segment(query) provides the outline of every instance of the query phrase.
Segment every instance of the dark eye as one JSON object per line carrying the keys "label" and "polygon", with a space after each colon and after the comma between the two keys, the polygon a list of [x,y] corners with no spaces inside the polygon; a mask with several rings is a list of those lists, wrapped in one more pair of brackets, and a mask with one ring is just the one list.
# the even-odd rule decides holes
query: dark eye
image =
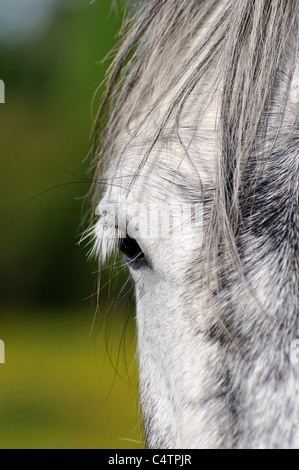
{"label": "dark eye", "polygon": [[128,236],[125,238],[120,239],[119,244],[119,249],[125,256],[126,261],[130,264],[131,267],[135,268],[149,266],[149,264],[144,254],[136,240],[131,238]]}

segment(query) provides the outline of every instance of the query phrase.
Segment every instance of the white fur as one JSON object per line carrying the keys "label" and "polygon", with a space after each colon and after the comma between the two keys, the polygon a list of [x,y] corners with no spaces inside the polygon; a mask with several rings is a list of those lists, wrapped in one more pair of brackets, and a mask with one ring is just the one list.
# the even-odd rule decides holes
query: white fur
{"label": "white fur", "polygon": [[[259,234],[245,233],[242,243],[244,268],[247,285],[238,279],[238,270],[227,273],[228,288],[214,294],[225,315],[221,319],[211,301],[213,286],[206,282],[206,251],[209,247],[207,240],[209,213],[182,236],[177,226],[168,237],[154,236],[148,237],[128,226],[127,207],[137,207],[140,220],[145,222],[149,207],[165,205],[178,214],[182,204],[202,203],[205,211],[210,210],[207,196],[214,197],[217,166],[221,150],[219,130],[221,82],[215,86],[215,69],[211,66],[193,90],[184,106],[177,130],[175,116],[171,116],[148,156],[147,149],[165,113],[180,87],[180,82],[159,103],[150,115],[137,104],[132,112],[133,119],[118,139],[116,153],[105,175],[108,188],[97,208],[98,219],[92,231],[95,242],[94,249],[103,262],[118,245],[128,229],[128,235],[136,240],[150,264],[139,269],[130,268],[136,287],[139,368],[140,372],[140,395],[149,446],[165,448],[270,447],[299,447],[298,418],[299,388],[298,369],[288,361],[290,342],[295,331],[293,310],[283,318],[287,296],[294,296],[292,279],[287,278],[287,268],[292,256],[289,246],[281,247],[281,254],[273,250],[267,237],[263,243]],[[298,66],[297,67],[285,116],[284,131],[287,140],[297,117]],[[275,141],[277,123],[281,120],[279,101],[273,103],[273,115],[269,115],[269,138],[263,149],[272,150],[284,140]],[[287,157],[294,172],[299,158],[290,152]],[[230,266],[224,252],[217,254],[225,266]],[[235,336],[231,338],[223,320],[229,322]],[[153,103],[161,93],[157,83],[156,96],[152,97]],[[273,166],[273,161],[269,158],[264,169]],[[277,172],[277,181],[285,176],[285,172]],[[283,319],[291,324],[284,325],[285,333],[281,333]],[[223,334],[215,334],[216,325]],[[192,68],[185,72],[191,75]]]}

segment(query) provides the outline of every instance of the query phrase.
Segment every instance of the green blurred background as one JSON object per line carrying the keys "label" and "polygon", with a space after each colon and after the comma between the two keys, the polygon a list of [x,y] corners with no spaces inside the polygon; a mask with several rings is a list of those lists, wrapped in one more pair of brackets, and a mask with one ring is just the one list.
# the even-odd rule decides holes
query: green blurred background
{"label": "green blurred background", "polygon": [[84,226],[82,221],[89,204],[82,201],[89,188],[88,176],[91,127],[102,93],[94,94],[110,61],[101,62],[113,46],[124,13],[122,9],[112,10],[110,0],[0,0],[0,77],[5,83],[5,104],[0,104],[1,206],[0,278],[1,285],[0,308],[0,338],[5,342],[5,364],[0,364],[0,448],[142,448],[142,436],[138,417],[137,366],[135,359],[135,329],[131,285],[126,283],[123,271],[106,268],[102,274],[102,290],[97,303],[96,288],[98,267],[96,261],[87,261],[88,246],[78,244]]}

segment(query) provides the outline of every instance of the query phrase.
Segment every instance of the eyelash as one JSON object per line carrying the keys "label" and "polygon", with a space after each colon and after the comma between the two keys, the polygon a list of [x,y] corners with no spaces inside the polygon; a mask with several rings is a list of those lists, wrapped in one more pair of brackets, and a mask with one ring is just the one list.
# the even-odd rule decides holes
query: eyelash
{"label": "eyelash", "polygon": [[146,257],[143,252],[136,240],[128,236],[125,238],[120,239],[119,244],[119,249],[125,256],[127,262],[133,269],[137,269],[143,267],[150,267]]}

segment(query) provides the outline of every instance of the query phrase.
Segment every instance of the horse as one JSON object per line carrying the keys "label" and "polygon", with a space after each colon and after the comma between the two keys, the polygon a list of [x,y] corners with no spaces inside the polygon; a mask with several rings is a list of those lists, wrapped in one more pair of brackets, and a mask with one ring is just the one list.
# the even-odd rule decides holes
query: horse
{"label": "horse", "polygon": [[151,449],[299,448],[299,367],[298,363],[299,307],[299,71],[298,66],[299,0],[135,0],[130,3],[115,56],[107,74],[105,90],[94,128],[93,192],[91,200],[96,209],[89,234],[101,266],[113,252],[120,250],[135,285],[139,390],[146,446]]}

